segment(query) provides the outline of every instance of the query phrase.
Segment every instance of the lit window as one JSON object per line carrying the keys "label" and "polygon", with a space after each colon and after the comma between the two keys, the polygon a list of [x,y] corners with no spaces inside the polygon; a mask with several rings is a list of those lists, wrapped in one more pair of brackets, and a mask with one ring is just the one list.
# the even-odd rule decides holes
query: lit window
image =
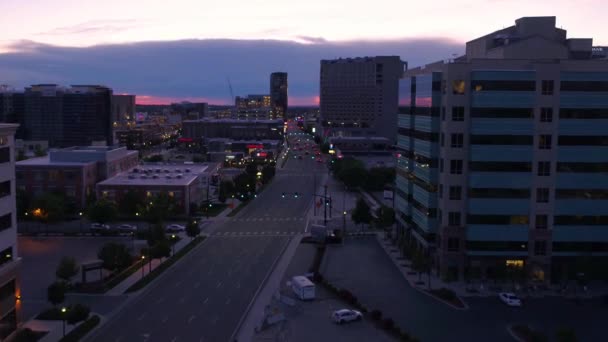
{"label": "lit window", "polygon": [[524,263],[523,260],[506,260],[506,266],[509,267],[523,268]]}

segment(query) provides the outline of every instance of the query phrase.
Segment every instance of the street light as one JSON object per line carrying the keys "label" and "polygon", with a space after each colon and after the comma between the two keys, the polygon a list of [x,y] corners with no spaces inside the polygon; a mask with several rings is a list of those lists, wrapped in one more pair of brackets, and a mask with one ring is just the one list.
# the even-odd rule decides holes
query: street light
{"label": "street light", "polygon": [[142,278],[144,277],[145,261],[144,262],[145,258],[145,255],[143,255],[141,256],[142,264]]}
{"label": "street light", "polygon": [[82,236],[82,223],[83,213],[81,212],[79,212],[80,222],[80,232]]}
{"label": "street light", "polygon": [[65,329],[66,315],[67,309],[66,307],[62,307],[61,310],[63,326],[63,337],[65,337]]}
{"label": "street light", "polygon": [[174,234],[173,233],[171,237],[172,239],[172,255],[174,255],[175,241],[176,235]]}

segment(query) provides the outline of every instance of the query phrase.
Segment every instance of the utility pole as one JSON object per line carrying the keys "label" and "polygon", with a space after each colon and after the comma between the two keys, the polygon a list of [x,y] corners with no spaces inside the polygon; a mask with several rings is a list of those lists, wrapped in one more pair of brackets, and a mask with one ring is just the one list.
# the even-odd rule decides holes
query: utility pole
{"label": "utility pole", "polygon": [[332,216],[332,208],[333,204],[332,203],[332,199],[330,195],[329,198],[329,216],[331,220]]}
{"label": "utility pole", "polygon": [[[324,203],[324,224],[326,227],[327,223],[327,203]],[[327,200],[327,185],[324,185],[324,202],[328,201]]]}
{"label": "utility pole", "polygon": [[313,180],[314,178],[313,185],[313,204],[314,216],[316,216],[316,181],[316,173],[313,173]]}

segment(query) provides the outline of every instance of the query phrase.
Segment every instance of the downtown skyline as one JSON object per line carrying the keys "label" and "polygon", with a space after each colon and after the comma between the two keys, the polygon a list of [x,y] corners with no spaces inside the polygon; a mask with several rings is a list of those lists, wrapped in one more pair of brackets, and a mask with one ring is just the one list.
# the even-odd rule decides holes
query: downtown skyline
{"label": "downtown skyline", "polygon": [[[595,45],[608,45],[608,34],[604,34],[599,21],[587,20],[607,4],[595,0],[585,1],[583,6],[564,1],[551,1],[551,13],[546,12],[548,1],[525,4],[521,1],[471,0],[448,6],[438,1],[408,4],[391,1],[375,2],[376,14],[369,16],[369,8],[360,1],[308,2],[301,4],[286,4],[273,1],[227,1],[210,7],[195,1],[177,1],[171,6],[133,1],[126,4],[113,0],[102,3],[82,3],[74,5],[65,0],[44,3],[8,0],[0,3],[0,12],[7,14],[0,23],[3,36],[0,40],[0,83],[19,88],[36,83],[57,83],[63,85],[83,83],[103,84],[113,88],[116,93],[130,93],[138,95],[138,103],[144,104],[186,101],[205,101],[211,104],[231,104],[227,79],[233,84],[234,96],[267,92],[267,75],[275,71],[284,71],[290,74],[290,103],[294,105],[318,105],[318,82],[319,60],[363,56],[398,55],[412,67],[431,60],[440,60],[464,53],[462,44],[490,30],[510,25],[510,18],[526,15],[555,15],[559,18],[558,25],[567,28],[572,36],[595,37]],[[494,8],[490,14],[483,9],[490,5]],[[115,7],[121,11],[106,11]]]}

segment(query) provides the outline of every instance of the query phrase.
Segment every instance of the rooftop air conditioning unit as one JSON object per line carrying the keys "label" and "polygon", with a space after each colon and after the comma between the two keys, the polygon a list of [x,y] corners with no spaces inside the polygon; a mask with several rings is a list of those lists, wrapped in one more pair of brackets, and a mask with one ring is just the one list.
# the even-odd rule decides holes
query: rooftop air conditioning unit
{"label": "rooftop air conditioning unit", "polygon": [[184,171],[187,173],[191,172],[190,171],[190,169],[186,168]]}
{"label": "rooftop air conditioning unit", "polygon": [[143,179],[147,179],[149,178],[145,175],[143,175],[139,178]]}
{"label": "rooftop air conditioning unit", "polygon": [[173,178],[169,175],[167,175],[166,177],[167,179],[171,179]]}

